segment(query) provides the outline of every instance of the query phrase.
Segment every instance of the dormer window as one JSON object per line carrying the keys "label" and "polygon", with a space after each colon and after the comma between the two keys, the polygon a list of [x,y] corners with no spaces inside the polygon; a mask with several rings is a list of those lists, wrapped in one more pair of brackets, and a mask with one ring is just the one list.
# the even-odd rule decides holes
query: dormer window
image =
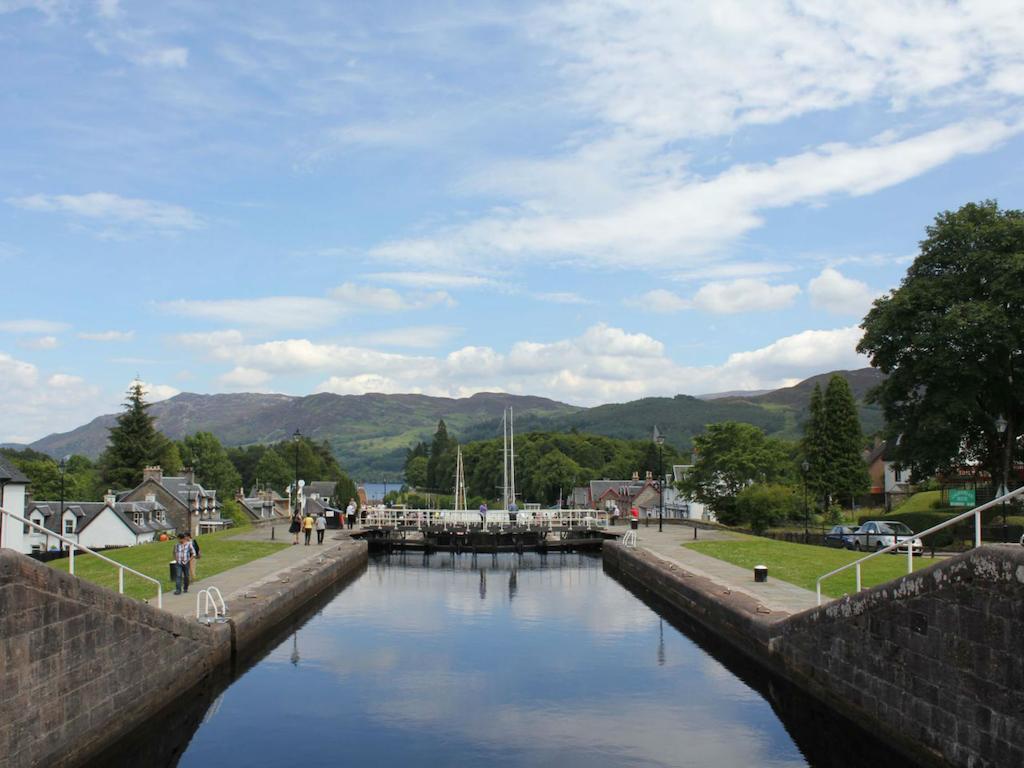
{"label": "dormer window", "polygon": [[75,534],[75,517],[66,517],[64,520],[64,534],[66,535]]}
{"label": "dormer window", "polygon": [[144,523],[144,516],[142,512],[135,512],[133,515],[133,522],[137,527],[141,527]]}

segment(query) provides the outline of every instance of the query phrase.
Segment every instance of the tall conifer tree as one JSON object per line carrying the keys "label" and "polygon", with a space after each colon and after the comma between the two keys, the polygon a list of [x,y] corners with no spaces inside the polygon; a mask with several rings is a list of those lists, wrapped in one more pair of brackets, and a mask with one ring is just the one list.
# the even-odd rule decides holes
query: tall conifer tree
{"label": "tall conifer tree", "polygon": [[124,404],[124,412],[117,417],[117,424],[109,430],[109,445],[99,459],[102,480],[108,487],[116,489],[131,489],[142,481],[142,471],[146,466],[159,464],[174,445],[155,428],[155,418],[148,413],[150,404],[146,403],[141,382],[135,381],[129,390],[127,399]]}
{"label": "tall conifer tree", "polygon": [[803,455],[808,467],[804,477],[808,493],[825,506],[829,492],[829,451],[827,435],[827,418],[824,398],[820,385],[816,382],[809,405],[809,416],[804,428]]}
{"label": "tall conifer tree", "polygon": [[834,375],[829,382],[824,398],[824,409],[826,420],[826,436],[828,467],[828,490],[834,501],[850,501],[853,496],[866,490],[869,483],[867,468],[862,456],[863,446],[863,437],[856,403],[848,383],[842,376]]}

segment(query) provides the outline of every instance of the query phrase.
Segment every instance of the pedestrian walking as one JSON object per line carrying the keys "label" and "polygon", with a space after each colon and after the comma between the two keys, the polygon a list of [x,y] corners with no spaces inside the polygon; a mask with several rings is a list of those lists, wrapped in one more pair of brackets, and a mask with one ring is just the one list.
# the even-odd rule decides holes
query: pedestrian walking
{"label": "pedestrian walking", "polygon": [[482,527],[486,526],[486,520],[488,509],[486,503],[482,503],[479,508],[478,512],[481,520]]}
{"label": "pedestrian walking", "polygon": [[292,518],[291,523],[288,531],[293,534],[293,545],[297,545],[299,542],[299,535],[302,525],[302,518],[300,512],[296,511]]}
{"label": "pedestrian walking", "polygon": [[354,498],[351,498],[346,509],[346,516],[349,530],[354,528],[357,510],[357,506]]}
{"label": "pedestrian walking", "polygon": [[184,533],[179,533],[177,543],[174,547],[175,579],[175,590],[174,594],[178,595],[188,591],[190,582],[190,572],[189,565],[192,558],[193,550]]}
{"label": "pedestrian walking", "polygon": [[201,558],[200,547],[197,537],[192,537],[191,534],[186,534],[186,538],[192,550],[192,556],[189,562],[190,575],[190,579],[193,583],[196,579],[197,560]]}
{"label": "pedestrian walking", "polygon": [[310,545],[312,532],[314,527],[314,520],[311,514],[307,512],[306,516],[302,519],[302,525],[304,532],[306,546]]}
{"label": "pedestrian walking", "polygon": [[630,525],[632,530],[638,530],[639,524],[639,510],[636,506],[632,506],[630,513]]}
{"label": "pedestrian walking", "polygon": [[322,510],[318,514],[315,523],[315,528],[317,536],[317,541],[318,545],[322,545],[323,543],[327,523],[326,518]]}

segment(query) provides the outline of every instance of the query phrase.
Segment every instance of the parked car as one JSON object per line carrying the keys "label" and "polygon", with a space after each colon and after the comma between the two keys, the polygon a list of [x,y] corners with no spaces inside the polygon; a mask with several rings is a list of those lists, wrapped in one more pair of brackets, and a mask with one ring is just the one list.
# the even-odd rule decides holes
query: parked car
{"label": "parked car", "polygon": [[905,523],[898,521],[868,521],[863,524],[855,531],[849,535],[854,550],[861,550],[882,549],[897,543],[897,551],[906,552],[908,547],[916,554],[921,554],[924,548],[923,543]]}
{"label": "parked car", "polygon": [[849,537],[855,532],[856,526],[836,525],[824,534],[824,545],[831,547],[841,547],[852,548],[853,540]]}

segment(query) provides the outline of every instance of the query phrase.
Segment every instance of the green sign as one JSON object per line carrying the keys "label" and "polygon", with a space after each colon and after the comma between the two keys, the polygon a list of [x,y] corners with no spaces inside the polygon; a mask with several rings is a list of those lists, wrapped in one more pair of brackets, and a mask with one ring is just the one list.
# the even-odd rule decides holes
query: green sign
{"label": "green sign", "polygon": [[950,489],[948,493],[949,505],[956,507],[974,507],[976,504],[976,491],[972,489]]}

